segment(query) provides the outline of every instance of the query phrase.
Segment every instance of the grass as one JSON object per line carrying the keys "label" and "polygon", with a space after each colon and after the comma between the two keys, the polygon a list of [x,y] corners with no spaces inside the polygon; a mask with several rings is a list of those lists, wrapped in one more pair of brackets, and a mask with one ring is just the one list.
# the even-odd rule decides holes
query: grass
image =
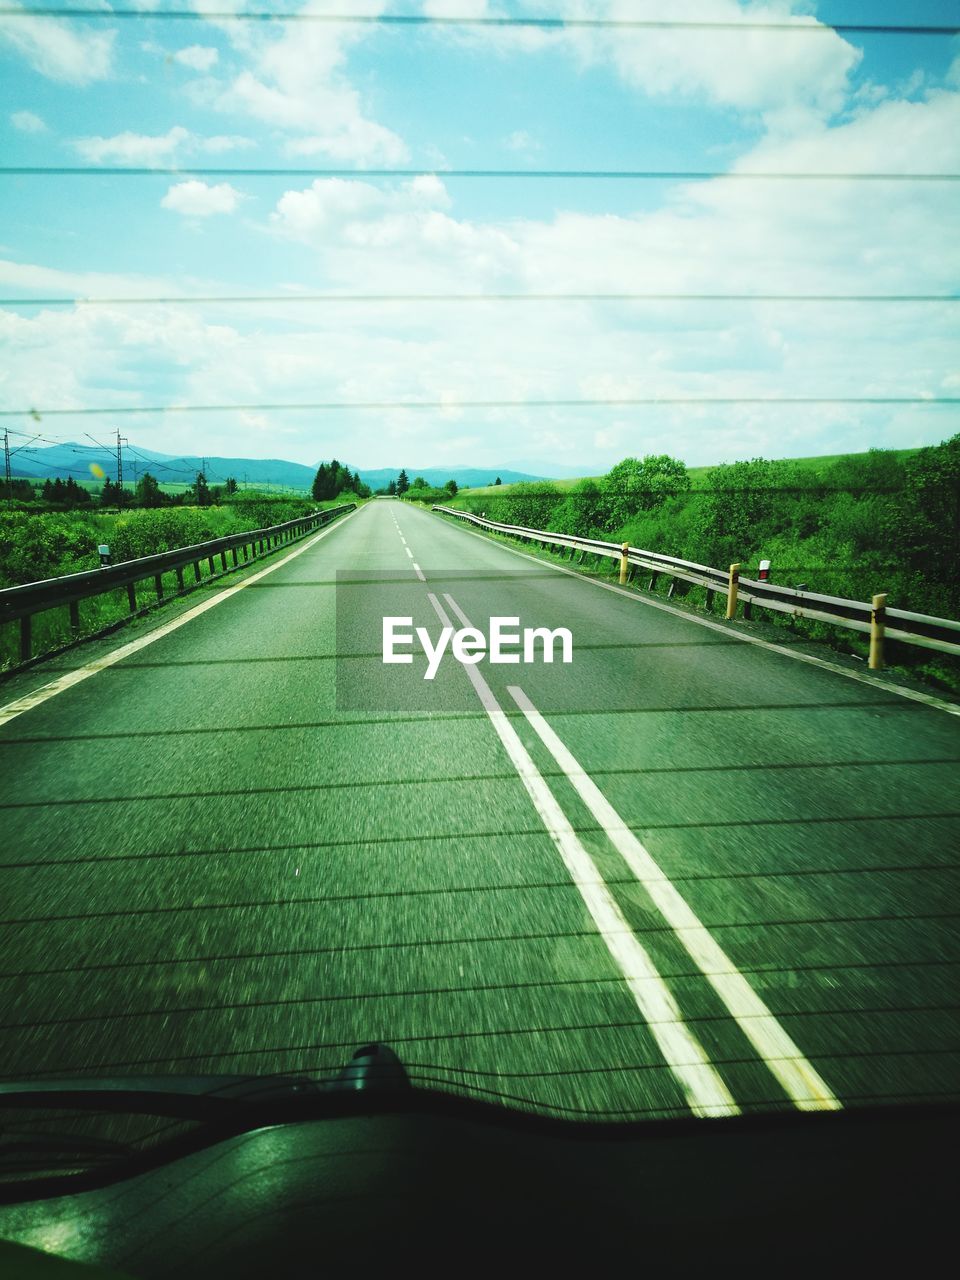
{"label": "grass", "polygon": [[[258,482],[245,485],[241,479],[237,492],[241,497],[246,490],[281,494],[292,498],[309,496],[309,489],[268,482]],[[158,481],[161,491],[172,496],[178,496],[193,488],[193,481],[172,482]],[[103,486],[103,479],[73,477],[76,484],[93,494],[99,495]],[[56,478],[51,475],[17,475],[16,480],[25,479],[34,484],[41,484],[47,479]],[[128,473],[125,478],[124,489],[132,493],[136,487],[134,481]],[[209,479],[210,488],[222,487],[222,481]],[[115,478],[110,476],[111,482]]]}
{"label": "grass", "polygon": [[[782,460],[798,471],[818,475],[822,474],[842,459],[861,457],[858,453],[820,455]],[[479,496],[500,496],[515,488],[513,483],[498,486],[492,485],[461,490],[455,498],[446,504],[457,508],[460,499],[472,499]],[[709,473],[717,464],[687,468],[693,490],[701,490],[707,487]],[[599,483],[603,476],[593,475],[564,479],[551,479],[546,482],[561,493],[572,489],[584,479],[591,479]],[[902,461],[920,451],[917,447],[889,451]]]}
{"label": "grass", "polygon": [[[59,525],[70,524],[72,515],[87,539],[93,534],[92,549],[79,552],[74,548],[61,562],[47,561],[43,570],[16,574],[13,581],[26,582],[99,567],[96,541],[120,548],[130,544],[126,555],[115,557],[115,562],[258,528],[258,524],[243,520],[231,506],[195,508],[183,507],[157,509],[153,512],[126,511],[120,514],[76,512],[55,514],[52,519]],[[158,597],[152,576],[135,585],[136,610],[131,609],[126,587],[80,601],[80,632],[73,635],[67,605],[32,615],[32,654],[43,655],[58,651],[78,639],[88,637],[125,622],[143,612],[181,594],[175,571],[162,575],[162,597]],[[9,671],[20,665],[20,623],[15,622],[0,626],[0,673]],[[219,560],[213,573],[205,560],[200,562],[200,582],[196,582],[192,566],[184,571],[186,591],[208,583],[222,574]],[[42,529],[43,514],[26,514],[18,529]],[[139,522],[135,538],[120,536],[119,530],[138,516],[148,518]],[[151,528],[150,515],[174,517],[174,527]],[[320,503],[310,503],[310,509],[325,509],[355,499],[351,495]],[[185,530],[202,528],[201,536],[176,536],[178,525]],[[277,511],[277,524],[291,517],[289,512]],[[5,580],[10,584],[12,566],[7,562]],[[160,538],[156,545],[150,545],[149,538]],[[4,549],[8,551],[13,542],[8,538]],[[240,553],[240,567],[245,563]],[[232,567],[229,553],[227,564]]]}

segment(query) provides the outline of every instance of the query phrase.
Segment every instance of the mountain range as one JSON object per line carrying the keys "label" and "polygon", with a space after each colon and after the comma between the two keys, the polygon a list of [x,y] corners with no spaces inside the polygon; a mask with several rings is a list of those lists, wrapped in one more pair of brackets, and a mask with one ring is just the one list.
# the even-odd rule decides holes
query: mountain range
{"label": "mountain range", "polygon": [[[123,451],[124,482],[132,483],[147,470],[163,483],[191,483],[202,469],[212,484],[222,483],[232,475],[242,485],[266,484],[309,490],[320,462],[311,466],[287,460],[191,455],[171,455],[128,444]],[[91,480],[91,467],[96,466],[112,479],[116,479],[116,452],[98,445],[69,442],[50,446],[30,446],[16,450],[11,457],[11,472],[16,477],[73,478],[78,481]],[[410,480],[421,475],[431,485],[441,486],[452,477],[460,487],[475,487],[491,484],[498,474],[503,483],[548,478],[543,471],[531,472],[508,468],[480,468],[467,466],[417,467],[405,465]],[[361,479],[373,489],[384,487],[399,475],[399,468],[358,469]]]}

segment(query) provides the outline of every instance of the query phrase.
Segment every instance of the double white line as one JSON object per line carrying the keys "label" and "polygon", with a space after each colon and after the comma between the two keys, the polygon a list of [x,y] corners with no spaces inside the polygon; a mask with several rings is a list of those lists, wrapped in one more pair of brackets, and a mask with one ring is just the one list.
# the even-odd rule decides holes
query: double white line
{"label": "double white line", "polygon": [[[739,1107],[699,1041],[684,1022],[673,995],[631,929],[596,866],[477,667],[467,664],[464,668],[503,745],[581,895],[599,933],[620,970],[662,1054],[681,1087],[692,1111],[699,1116],[737,1115]],[[507,689],[540,739],[756,1051],[797,1108],[804,1110],[835,1110],[841,1107],[836,1097],[636,837],[520,688],[511,686]],[[427,594],[444,627],[453,624],[433,592]],[[472,624],[447,592],[443,598],[464,627]]]}

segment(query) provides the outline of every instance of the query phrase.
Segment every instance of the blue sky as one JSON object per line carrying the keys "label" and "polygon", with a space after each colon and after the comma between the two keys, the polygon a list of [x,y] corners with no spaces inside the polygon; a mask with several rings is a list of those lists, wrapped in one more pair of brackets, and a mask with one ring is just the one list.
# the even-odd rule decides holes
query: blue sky
{"label": "blue sky", "polygon": [[[141,17],[92,21],[0,18],[0,134],[6,166],[337,167],[349,177],[4,176],[0,221],[0,293],[7,297],[167,297],[259,293],[958,293],[960,184],[665,182],[444,178],[448,168],[960,172],[960,42],[950,38],[763,32],[485,29],[159,20],[141,0]],[[803,302],[542,302],[199,305],[178,303],[0,308],[0,408],[442,400],[442,410],[254,411],[133,417],[4,419],[12,430],[40,429],[54,440],[122,427],[135,443],[158,450],[284,456],[310,463],[333,453],[361,466],[462,464],[604,469],[624,455],[668,451],[691,463],[932,443],[960,430],[957,406],[748,405],[470,409],[469,400],[799,396],[958,396],[957,305]],[[830,22],[955,23],[956,4],[689,0],[566,0],[497,7],[484,0],[418,0],[405,4],[329,2],[285,7],[307,13],[536,14],[573,17]],[[371,166],[433,170],[418,180],[365,178]]]}

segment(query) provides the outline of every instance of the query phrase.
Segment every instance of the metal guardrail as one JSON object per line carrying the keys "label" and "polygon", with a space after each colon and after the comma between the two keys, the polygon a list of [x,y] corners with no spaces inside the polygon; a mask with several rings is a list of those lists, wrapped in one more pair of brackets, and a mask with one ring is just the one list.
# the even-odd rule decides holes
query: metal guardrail
{"label": "metal guardrail", "polygon": [[753,605],[800,618],[812,619],[871,635],[871,668],[883,666],[882,650],[884,638],[960,656],[960,622],[886,606],[886,595],[875,595],[870,602],[855,601],[739,576],[740,564],[723,570],[617,543],[506,524],[442,505],[433,505],[432,510],[490,530],[550,548],[580,553],[579,561],[587,554],[614,559],[621,564],[621,581],[629,580],[637,567],[650,571],[648,590],[653,588],[660,574],[671,577],[671,595],[677,580],[706,588],[708,608],[712,606],[714,594],[721,592],[727,597],[727,618],[735,617],[738,601],[744,602],[744,616],[749,619]]}
{"label": "metal guardrail", "polygon": [[[337,516],[356,507],[356,503],[347,503],[269,527],[241,532],[198,544],[95,569],[0,590],[0,625],[20,622],[20,662],[25,663],[33,657],[32,622],[34,614],[69,605],[71,631],[76,638],[81,634],[79,602],[126,587],[130,616],[144,612],[136,597],[136,584],[153,578],[157,604],[165,599],[163,575],[174,571],[177,577],[177,596],[228,571],[227,555],[231,557],[231,568],[239,567],[240,561],[249,562],[328,523]],[[192,566],[194,582],[185,586],[184,570]],[[201,572],[201,565],[206,560],[210,571],[205,579]],[[217,556],[221,560],[219,573],[215,563]]]}

